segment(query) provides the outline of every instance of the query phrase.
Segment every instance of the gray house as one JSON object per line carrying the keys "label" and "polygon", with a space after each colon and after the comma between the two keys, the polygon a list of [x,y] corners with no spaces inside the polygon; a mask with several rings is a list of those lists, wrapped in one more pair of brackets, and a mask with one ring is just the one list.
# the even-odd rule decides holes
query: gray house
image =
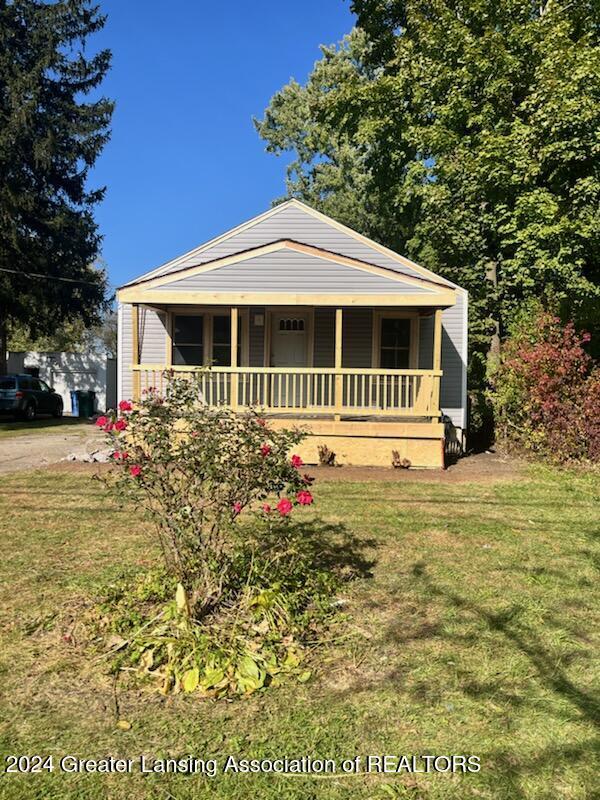
{"label": "gray house", "polygon": [[201,401],[242,410],[250,406],[261,408],[273,426],[301,425],[310,432],[303,446],[306,462],[316,462],[319,445],[326,445],[341,463],[390,465],[393,458],[407,459],[413,466],[442,467],[445,438],[449,435],[462,443],[466,426],[467,291],[298,201],[289,200],[119,288],[118,398],[139,399],[145,389],[164,392],[172,374],[199,373]]}

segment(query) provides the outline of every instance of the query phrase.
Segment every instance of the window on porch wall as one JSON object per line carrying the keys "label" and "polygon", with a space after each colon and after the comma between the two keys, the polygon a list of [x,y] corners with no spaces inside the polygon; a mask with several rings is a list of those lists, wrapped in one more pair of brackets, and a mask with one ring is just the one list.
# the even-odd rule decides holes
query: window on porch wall
{"label": "window on porch wall", "polygon": [[172,364],[176,366],[195,366],[203,364],[204,349],[203,334],[203,315],[174,315],[173,320]]}
{"label": "window on porch wall", "polygon": [[[174,366],[202,366],[205,362],[205,350],[209,348],[206,361],[214,366],[231,366],[231,330],[230,315],[209,314],[209,321],[212,326],[209,330],[213,340],[209,343],[204,341],[204,315],[194,315],[182,314],[173,316],[173,329],[172,362]],[[238,319],[238,347],[237,364],[241,365],[241,338],[242,334],[241,319]]]}
{"label": "window on porch wall", "polygon": [[411,325],[411,320],[407,318],[395,318],[383,317],[381,321],[380,352],[380,368],[385,369],[408,369],[410,365]]}
{"label": "window on porch wall", "polygon": [[[212,364],[215,366],[231,366],[231,323],[229,315],[214,315],[212,319]],[[241,317],[238,317],[237,356],[237,365],[240,366],[241,362]]]}

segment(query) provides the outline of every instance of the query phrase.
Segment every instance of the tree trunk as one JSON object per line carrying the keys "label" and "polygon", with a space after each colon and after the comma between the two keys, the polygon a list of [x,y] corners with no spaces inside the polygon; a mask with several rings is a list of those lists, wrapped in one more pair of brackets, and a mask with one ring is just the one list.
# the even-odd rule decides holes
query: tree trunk
{"label": "tree trunk", "polygon": [[[499,356],[500,352],[500,322],[495,313],[491,316],[491,320],[493,329],[487,354],[488,361]],[[493,285],[490,294],[493,299],[493,305],[497,311],[498,292],[497,291],[498,286],[497,277],[497,261],[491,261],[486,269],[485,278]]]}
{"label": "tree trunk", "polygon": [[2,310],[0,308],[0,375],[5,375],[7,371],[7,331],[6,318]]}

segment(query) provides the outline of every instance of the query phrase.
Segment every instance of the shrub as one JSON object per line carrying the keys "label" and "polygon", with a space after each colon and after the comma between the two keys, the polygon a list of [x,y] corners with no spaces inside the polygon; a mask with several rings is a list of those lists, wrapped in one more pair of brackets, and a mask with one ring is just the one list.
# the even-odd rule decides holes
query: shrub
{"label": "shrub", "polygon": [[541,454],[557,462],[587,459],[598,460],[600,448],[600,428],[596,422],[596,414],[592,412],[599,394],[597,373],[591,372],[592,360],[583,348],[590,338],[588,333],[578,333],[572,323],[562,324],[559,318],[544,310],[538,310],[535,314],[520,316],[504,346],[500,359],[491,371],[491,400],[494,408],[497,440],[510,446]]}
{"label": "shrub", "polygon": [[126,638],[116,646],[118,668],[124,661],[160,682],[163,691],[199,689],[214,696],[255,691],[273,681],[278,674],[299,670],[304,636],[330,613],[330,598],[338,582],[334,571],[322,564],[330,543],[294,520],[300,508],[313,505],[312,478],[302,471],[302,458],[290,453],[303,436],[299,430],[271,430],[264,419],[254,411],[238,415],[223,407],[211,408],[199,402],[200,388],[196,379],[173,378],[165,399],[150,390],[138,405],[122,401],[118,413],[99,418],[97,422],[110,438],[115,466],[106,481],[120,499],[135,502],[152,520],[164,559],[164,570],[112,587],[99,607],[97,623],[105,630]]}

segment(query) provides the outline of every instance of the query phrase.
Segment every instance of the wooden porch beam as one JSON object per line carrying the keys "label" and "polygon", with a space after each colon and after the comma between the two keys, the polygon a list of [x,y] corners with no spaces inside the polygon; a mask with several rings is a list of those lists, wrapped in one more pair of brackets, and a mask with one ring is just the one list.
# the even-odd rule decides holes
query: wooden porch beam
{"label": "wooden porch beam", "polygon": [[434,316],[434,330],[433,353],[433,370],[441,370],[441,356],[442,334],[442,309],[436,309]]}
{"label": "wooden porch beam", "polygon": [[[342,367],[343,309],[341,308],[336,308],[335,321],[335,360],[334,364],[336,371],[340,371]],[[341,412],[343,404],[343,376],[338,372],[336,372],[335,379],[335,393],[334,397],[335,405],[335,420],[339,422],[341,418]]]}
{"label": "wooden porch beam", "polygon": [[[139,338],[139,308],[137,304],[133,304],[131,311],[132,337],[132,367],[137,367],[140,363]],[[140,401],[140,384],[141,376],[139,372],[133,369],[133,401]]]}
{"label": "wooden porch beam", "polygon": [[[231,332],[230,339],[231,343],[230,358],[231,367],[238,367],[238,329],[239,311],[238,307],[231,307],[230,318]],[[238,406],[239,373],[233,372],[230,378],[230,389],[231,393],[230,402],[231,408],[235,410]]]}
{"label": "wooden porch beam", "polygon": [[[442,340],[443,333],[442,326],[442,309],[436,309],[434,316],[434,330],[433,353],[433,371],[441,371],[441,362]],[[432,377],[433,384],[432,399],[432,409],[439,417],[440,411],[440,387],[441,377]]]}

